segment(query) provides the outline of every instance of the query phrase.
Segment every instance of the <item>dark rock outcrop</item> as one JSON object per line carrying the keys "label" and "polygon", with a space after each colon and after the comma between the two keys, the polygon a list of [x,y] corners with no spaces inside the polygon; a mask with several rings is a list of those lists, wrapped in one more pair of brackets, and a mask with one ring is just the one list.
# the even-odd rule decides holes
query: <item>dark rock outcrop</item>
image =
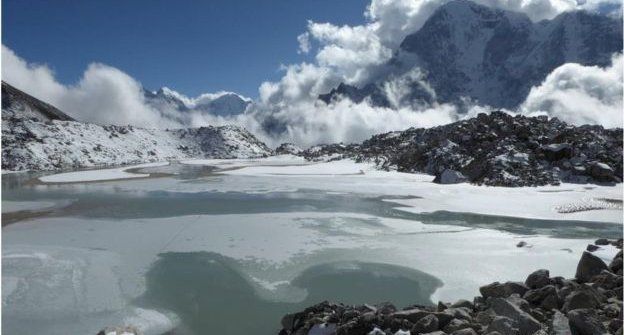
{"label": "dark rock outcrop", "polygon": [[352,158],[361,161],[373,161],[382,169],[395,169],[402,172],[419,172],[436,176],[436,182],[461,182],[464,176],[468,182],[481,185],[517,187],[521,186],[556,185],[562,182],[587,183],[618,183],[622,181],[622,148],[623,133],[621,128],[605,129],[600,126],[572,126],[555,118],[514,116],[501,112],[493,112],[489,114],[479,114],[477,117],[433,128],[416,128],[376,135],[360,144],[342,144],[320,145],[304,150],[301,155],[310,160]]}
{"label": "dark rock outcrop", "polygon": [[[621,334],[622,321],[622,277],[607,269],[594,276],[586,283],[580,283],[575,279],[566,280],[561,277],[549,277],[549,270],[540,269],[529,275],[525,284],[513,282],[488,284],[480,288],[481,296],[475,297],[473,301],[461,300],[451,304],[440,302],[435,306],[413,306],[399,310],[367,305],[353,306],[323,302],[297,313],[286,315],[282,320],[281,335],[300,334],[316,334],[319,329],[327,329],[331,331],[317,334],[346,335],[356,334],[395,335],[399,331],[408,332],[412,334],[461,335],[582,335]],[[579,263],[579,267],[584,267],[587,255]],[[609,244],[619,245],[616,241]]]}

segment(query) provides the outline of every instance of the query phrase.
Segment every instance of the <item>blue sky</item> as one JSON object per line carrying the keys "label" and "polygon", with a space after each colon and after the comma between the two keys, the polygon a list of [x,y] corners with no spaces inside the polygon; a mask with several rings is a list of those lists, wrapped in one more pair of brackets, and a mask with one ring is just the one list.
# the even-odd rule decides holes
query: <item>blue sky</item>
{"label": "blue sky", "polygon": [[337,1],[333,0],[211,0],[207,1],[117,0],[100,1],[82,0],[3,0],[2,5],[2,43],[12,49],[21,57],[30,62],[44,63],[53,69],[59,82],[71,84],[77,81],[89,63],[99,62],[119,68],[141,82],[150,89],[167,86],[188,95],[221,90],[236,91],[251,97],[256,97],[259,84],[264,81],[278,79],[281,75],[279,64],[298,63],[308,57],[297,53],[297,36],[306,30],[307,20],[353,25],[364,22],[363,13],[368,2],[364,0]]}

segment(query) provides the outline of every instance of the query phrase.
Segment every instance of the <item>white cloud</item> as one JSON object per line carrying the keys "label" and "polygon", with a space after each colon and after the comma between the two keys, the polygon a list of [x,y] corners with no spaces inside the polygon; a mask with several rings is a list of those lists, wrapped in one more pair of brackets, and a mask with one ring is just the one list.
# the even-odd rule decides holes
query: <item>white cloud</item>
{"label": "white cloud", "polygon": [[535,114],[544,113],[570,123],[578,125],[585,124],[598,124],[607,127],[622,127],[623,117],[623,58],[621,53],[613,57],[611,66],[606,68],[569,63],[559,67],[550,74],[541,85],[532,88],[526,100],[521,107],[521,111],[526,114]]}
{"label": "white cloud", "polygon": [[10,49],[2,44],[2,79],[19,89],[55,106],[78,120],[100,124],[127,124],[140,125],[144,127],[165,127],[178,125],[177,123],[162,117],[160,112],[153,109],[145,104],[140,83],[118,69],[98,63],[90,64],[77,84],[72,86],[66,86],[57,82],[51,70],[45,65],[28,64]]}
{"label": "white cloud", "polygon": [[297,38],[299,45],[298,53],[307,54],[311,50],[310,37],[309,33],[306,32],[297,36]]}

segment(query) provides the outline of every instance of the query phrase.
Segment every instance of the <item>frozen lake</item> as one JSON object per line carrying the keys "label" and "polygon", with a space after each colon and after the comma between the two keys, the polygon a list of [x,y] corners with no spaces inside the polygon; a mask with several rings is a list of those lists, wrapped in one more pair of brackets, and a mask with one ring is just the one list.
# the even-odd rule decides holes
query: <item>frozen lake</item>
{"label": "frozen lake", "polygon": [[[430,177],[372,170],[370,166],[344,162],[310,165],[293,158],[252,161],[198,161],[166,165],[156,164],[131,170],[116,169],[98,174],[93,172],[43,178],[33,174],[3,174],[2,301],[3,334],[94,334],[106,326],[133,324],[148,334],[160,334],[175,329],[175,334],[242,334],[276,334],[282,314],[325,300],[357,303],[391,301],[397,305],[428,304],[477,296],[478,287],[493,281],[524,280],[527,273],[539,268],[549,268],[552,276],[572,276],[579,258],[586,245],[599,237],[620,238],[622,234],[621,184],[614,187],[574,185],[516,190],[455,185],[440,186],[430,183]],[[564,212],[562,208],[601,208]],[[520,240],[527,242],[528,247],[515,247]]]}

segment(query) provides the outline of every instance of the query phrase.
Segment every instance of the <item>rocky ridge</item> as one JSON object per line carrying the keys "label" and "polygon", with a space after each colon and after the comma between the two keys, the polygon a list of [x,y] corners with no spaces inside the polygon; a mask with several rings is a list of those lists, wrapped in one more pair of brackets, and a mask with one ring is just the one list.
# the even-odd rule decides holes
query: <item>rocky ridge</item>
{"label": "rocky ridge", "polygon": [[374,161],[381,169],[425,173],[437,176],[435,181],[441,183],[468,182],[481,185],[514,187],[524,186],[556,185],[562,182],[581,183],[618,183],[622,181],[622,146],[623,134],[621,128],[609,129],[593,125],[573,126],[554,118],[544,116],[530,117],[509,114],[497,111],[446,125],[430,128],[416,128],[376,135],[360,144],[335,144],[314,146],[303,151],[299,154],[309,160],[354,158],[358,161]]}
{"label": "rocky ridge", "polygon": [[14,171],[27,170],[52,170],[130,164],[177,159],[202,158],[234,158],[265,157],[273,154],[272,150],[245,129],[236,126],[206,127],[183,129],[147,129],[130,126],[103,126],[75,121],[53,107],[4,83],[2,83],[2,169]]}
{"label": "rocky ridge", "polygon": [[480,287],[480,295],[471,300],[459,300],[453,303],[439,302],[436,307],[415,305],[400,310],[390,303],[356,306],[323,302],[296,313],[285,315],[281,321],[282,327],[280,335],[300,334],[333,335],[384,335],[388,334],[401,335],[417,334],[438,335],[547,335],[568,335],[622,334],[623,317],[622,312],[622,240],[612,241],[600,239],[587,248],[595,250],[609,244],[621,249],[608,266],[600,258],[588,251],[584,252],[578,264],[575,278],[550,277],[549,270],[541,269],[529,274],[524,282],[496,282]]}

